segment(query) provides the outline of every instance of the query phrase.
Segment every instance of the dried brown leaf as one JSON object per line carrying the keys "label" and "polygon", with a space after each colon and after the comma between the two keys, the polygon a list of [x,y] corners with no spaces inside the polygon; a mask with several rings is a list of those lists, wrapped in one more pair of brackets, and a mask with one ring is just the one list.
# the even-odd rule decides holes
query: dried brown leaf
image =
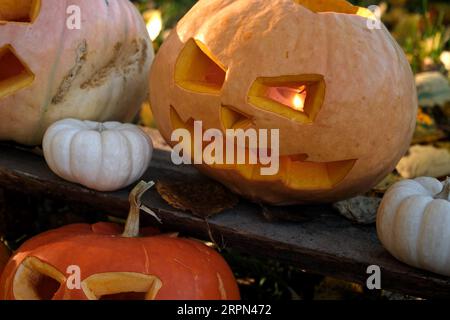
{"label": "dried brown leaf", "polygon": [[163,181],[158,181],[156,185],[157,191],[166,202],[173,207],[185,211],[189,211],[195,216],[203,218],[207,218],[217,214],[227,209],[233,208],[239,201],[238,197],[230,191],[221,185],[213,181],[207,180],[202,180],[200,181],[195,181],[183,182],[177,181],[173,182]]}

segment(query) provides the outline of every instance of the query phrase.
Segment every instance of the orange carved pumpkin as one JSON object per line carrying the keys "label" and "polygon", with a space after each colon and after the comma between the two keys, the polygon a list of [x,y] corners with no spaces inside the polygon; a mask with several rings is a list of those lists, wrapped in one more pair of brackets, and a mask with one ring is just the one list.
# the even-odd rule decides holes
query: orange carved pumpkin
{"label": "orange carved pumpkin", "polygon": [[263,176],[260,172],[261,165],[201,165],[200,169],[238,193],[254,200],[277,204],[335,201],[367,191],[390,172],[408,148],[415,124],[417,100],[412,72],[403,52],[382,24],[377,28],[377,22],[369,10],[356,7],[342,0],[252,0],[242,1],[220,0],[200,0],[179,23],[160,49],[151,71],[151,104],[158,127],[167,141],[173,145],[178,142],[170,141],[172,132],[179,128],[192,129],[193,121],[203,121],[203,129],[270,129],[280,129],[280,169],[277,175]]}
{"label": "orange carved pumpkin", "polygon": [[[72,300],[127,299],[239,299],[239,291],[231,270],[220,255],[200,242],[147,232],[147,236],[137,237],[139,219],[140,195],[150,186],[141,182],[130,195],[131,209],[125,232],[121,235],[119,226],[111,223],[100,223],[92,225],[81,224],[71,225],[39,235],[25,243],[16,253],[7,266],[0,281],[0,298],[16,300],[27,299],[68,299]],[[80,288],[73,287],[76,283],[67,272],[79,268]]]}
{"label": "orange carved pumpkin", "polygon": [[45,131],[54,121],[66,118],[76,118],[84,120],[106,121],[115,120],[125,122],[132,119],[147,96],[148,90],[148,72],[153,56],[153,48],[141,16],[132,3],[127,0],[74,0],[69,2],[56,0],[0,0],[0,140],[13,140],[26,144],[40,144]]}

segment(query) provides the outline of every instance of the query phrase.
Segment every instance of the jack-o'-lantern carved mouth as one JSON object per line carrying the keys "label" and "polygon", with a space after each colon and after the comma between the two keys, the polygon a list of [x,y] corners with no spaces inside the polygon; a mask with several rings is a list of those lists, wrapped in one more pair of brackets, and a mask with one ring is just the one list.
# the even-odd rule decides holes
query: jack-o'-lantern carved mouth
{"label": "jack-o'-lantern carved mouth", "polygon": [[[131,272],[105,272],[91,275],[81,282],[81,289],[88,300],[154,300],[162,286],[162,282],[159,278],[155,276]],[[28,257],[20,264],[14,277],[13,286],[13,291],[15,299],[20,300],[51,300],[61,290],[71,290],[63,288],[66,284],[67,279],[65,275],[54,267],[42,261],[35,257]]]}
{"label": "jack-o'-lantern carved mouth", "polygon": [[[317,162],[307,161],[308,154],[298,154],[294,155],[285,155],[279,157],[279,170],[277,174],[273,175],[261,175],[262,164],[238,164],[237,160],[232,164],[213,164],[208,167],[220,170],[226,170],[237,173],[247,180],[266,182],[279,182],[288,187],[295,190],[324,190],[333,188],[347,176],[356,163],[355,159],[329,162]],[[224,129],[248,129],[252,124],[251,119],[227,106],[221,106],[221,121]],[[183,121],[173,106],[170,106],[170,115],[173,130],[180,129],[184,129],[189,132],[192,140],[190,146],[194,146],[194,119]],[[249,149],[245,149],[246,159],[249,159]],[[190,157],[192,160],[194,149],[192,147]]]}

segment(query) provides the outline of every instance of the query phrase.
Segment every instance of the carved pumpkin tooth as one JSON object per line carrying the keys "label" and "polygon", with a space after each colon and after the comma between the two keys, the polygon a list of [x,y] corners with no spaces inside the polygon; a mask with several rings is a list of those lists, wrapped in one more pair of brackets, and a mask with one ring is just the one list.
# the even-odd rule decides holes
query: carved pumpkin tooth
{"label": "carved pumpkin tooth", "polygon": [[221,110],[221,122],[223,127],[223,131],[230,129],[242,129],[246,130],[253,124],[249,116],[247,116],[233,108],[226,106],[222,105]]}

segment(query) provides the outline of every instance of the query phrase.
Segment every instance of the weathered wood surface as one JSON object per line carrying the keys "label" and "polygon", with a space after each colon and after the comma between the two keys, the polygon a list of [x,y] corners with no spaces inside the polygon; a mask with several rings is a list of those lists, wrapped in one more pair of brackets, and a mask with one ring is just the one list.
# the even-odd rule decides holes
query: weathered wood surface
{"label": "weathered wood surface", "polygon": [[[377,238],[375,226],[359,226],[353,224],[333,211],[329,206],[307,207],[298,206],[283,209],[308,218],[303,222],[270,222],[264,217],[260,206],[241,200],[237,206],[205,221],[169,206],[153,188],[144,196],[143,203],[156,212],[163,222],[162,227],[166,230],[179,231],[185,234],[207,239],[212,235],[216,242],[257,256],[273,258],[288,262],[310,272],[334,277],[365,284],[367,277],[366,270],[369,265],[377,265],[381,267],[382,275],[382,288],[421,297],[450,298],[450,279],[409,267],[395,260],[383,249]],[[26,150],[9,145],[0,145],[0,187],[88,204],[106,210],[117,216],[125,217],[128,207],[127,197],[129,189],[113,193],[99,193],[59,179],[48,168],[43,158]],[[205,178],[192,167],[185,166],[177,167],[170,162],[170,155],[159,138],[155,136],[157,148],[151,167],[144,176],[145,180],[175,180],[199,183]]]}

